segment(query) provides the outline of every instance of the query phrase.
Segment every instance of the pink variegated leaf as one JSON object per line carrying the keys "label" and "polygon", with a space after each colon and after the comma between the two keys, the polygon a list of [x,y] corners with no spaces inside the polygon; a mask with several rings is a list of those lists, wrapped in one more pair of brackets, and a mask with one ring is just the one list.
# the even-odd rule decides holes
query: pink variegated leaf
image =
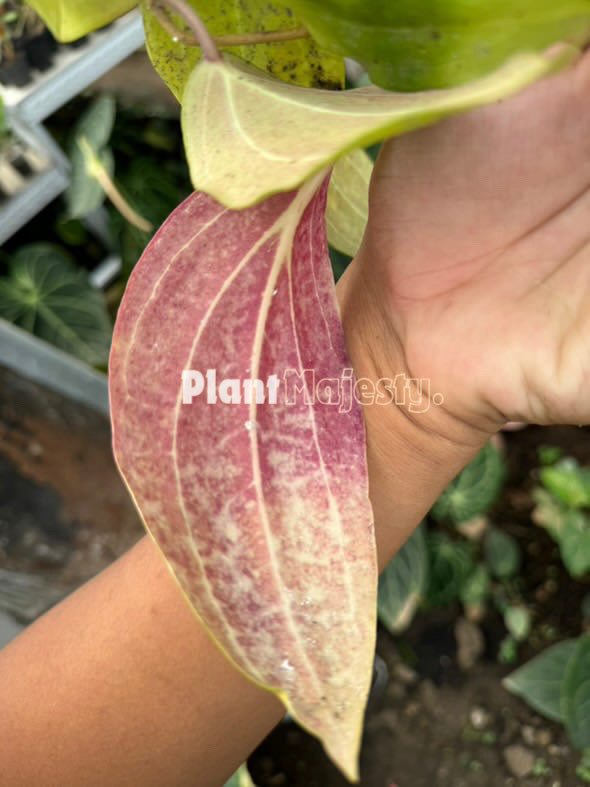
{"label": "pink variegated leaf", "polygon": [[[245,211],[230,211],[202,193],[191,196],[168,219],[137,264],[119,311],[110,361],[110,386],[116,460],[146,524],[199,617],[231,661],[251,679],[276,693],[300,723],[322,739],[327,751],[349,777],[355,779],[363,714],[371,677],[374,646],[377,572],[371,507],[369,503],[363,420],[359,405],[350,396],[351,380],[325,239],[325,187],[318,178],[292,193],[279,194]],[[245,401],[243,381],[260,380],[263,384],[277,376],[276,404],[265,384],[265,401]],[[198,395],[197,371],[203,375],[203,391]],[[190,386],[186,392],[181,381],[187,369]],[[291,384],[302,373],[300,392]]]}

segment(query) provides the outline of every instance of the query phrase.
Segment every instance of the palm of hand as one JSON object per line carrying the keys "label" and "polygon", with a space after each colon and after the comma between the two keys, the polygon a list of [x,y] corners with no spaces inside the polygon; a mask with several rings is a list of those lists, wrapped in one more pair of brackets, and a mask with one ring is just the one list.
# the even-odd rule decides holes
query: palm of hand
{"label": "palm of hand", "polygon": [[401,364],[411,377],[429,378],[432,390],[443,393],[447,412],[481,428],[498,427],[504,420],[523,420],[538,423],[590,423],[590,399],[584,387],[590,379],[590,101],[590,56],[585,56],[573,69],[536,86],[500,106],[489,107],[391,142],[383,149],[373,177],[369,225],[358,263],[369,287],[373,289],[386,323],[392,364]]}

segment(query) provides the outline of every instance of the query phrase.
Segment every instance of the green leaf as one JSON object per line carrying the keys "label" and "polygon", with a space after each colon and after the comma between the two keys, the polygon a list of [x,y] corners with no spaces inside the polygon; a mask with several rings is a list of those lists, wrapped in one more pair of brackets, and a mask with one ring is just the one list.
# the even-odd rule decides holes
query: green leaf
{"label": "green leaf", "polygon": [[95,151],[107,145],[110,139],[116,116],[116,100],[111,94],[103,93],[94,100],[81,116],[74,129],[73,138],[74,142],[83,136]]}
{"label": "green leaf", "polygon": [[428,553],[422,527],[419,527],[393,559],[382,574],[379,581],[378,602],[378,615],[381,622],[391,634],[396,634],[404,630],[410,623],[414,613],[423,598],[427,586],[428,568]]}
{"label": "green leaf", "polygon": [[573,459],[568,458],[551,467],[542,468],[540,475],[541,480],[546,489],[559,501],[572,508],[590,507],[590,468],[582,467]]}
{"label": "green leaf", "polygon": [[503,686],[512,693],[522,698],[532,707],[547,718],[557,722],[563,721],[560,706],[560,693],[567,665],[574,652],[576,645],[576,640],[566,640],[548,648],[539,655],[512,673],[503,680]]}
{"label": "green leaf", "polygon": [[[82,148],[78,147],[71,152],[71,179],[64,196],[66,201],[68,215],[72,218],[82,218],[87,216],[103,203],[106,194],[97,179],[93,176],[89,161]],[[113,153],[108,147],[94,155],[96,160],[106,171],[111,179],[114,175],[115,163]]]}
{"label": "green leaf", "polygon": [[[284,81],[308,87],[341,88],[344,84],[344,62],[342,58],[318,47],[317,43],[309,38],[278,43],[233,47],[227,50],[237,57]],[[212,36],[254,33],[294,29],[301,26],[292,13],[281,4],[259,0],[188,0],[188,4],[198,12]],[[147,51],[154,66],[176,97],[181,100],[188,78],[200,59],[199,47],[185,45],[182,41],[175,41],[149,9],[149,2],[142,0],[141,5],[145,25]],[[185,29],[180,17],[172,17],[181,32]]]}
{"label": "green leaf", "polygon": [[504,613],[504,620],[506,627],[511,635],[519,642],[524,641],[530,633],[531,625],[531,617],[528,609],[521,606],[509,606]]}
{"label": "green leaf", "polygon": [[570,574],[574,577],[579,577],[590,570],[590,521],[587,516],[580,511],[570,511],[566,515],[563,529],[559,540],[561,557]]}
{"label": "green leaf", "polygon": [[467,607],[477,606],[483,603],[489,595],[490,585],[490,578],[486,567],[480,562],[466,579],[460,590],[460,601]]}
{"label": "green leaf", "polygon": [[586,40],[590,29],[590,11],[587,0],[453,0],[396,0],[392,2],[371,0],[291,0],[292,5],[318,41],[338,52],[366,64],[374,83],[392,90],[419,90],[434,89],[460,84],[479,77],[497,67],[509,56],[521,51],[541,51],[557,41],[572,40],[581,43]]}
{"label": "green leaf", "polygon": [[429,606],[449,604],[454,601],[460,596],[461,590],[474,568],[472,554],[468,545],[463,542],[454,541],[444,534],[440,533],[433,533],[428,535],[427,542],[429,557],[429,579],[427,593],[427,602]]}
{"label": "green leaf", "polygon": [[590,634],[584,634],[578,639],[573,653],[568,661],[561,690],[560,710],[570,739],[574,746],[580,750],[590,745]]}
{"label": "green leaf", "polygon": [[11,260],[9,275],[0,279],[0,316],[16,324],[92,365],[103,365],[107,362],[112,329],[102,294],[91,287],[85,274],[74,266],[68,257],[60,249],[49,244],[39,243],[22,247]]}
{"label": "green leaf", "polygon": [[505,465],[503,457],[493,444],[489,442],[452,482],[438,499],[431,510],[432,517],[439,521],[449,520],[457,524],[468,521],[487,512],[499,495],[505,476]]}
{"label": "green leaf", "polygon": [[208,193],[229,208],[241,209],[258,202],[268,195],[292,189],[349,151],[432,123],[443,117],[504,98],[572,61],[579,51],[574,47],[565,44],[547,55],[526,54],[516,57],[493,74],[461,88],[409,95],[392,93],[371,87],[339,92],[298,88],[270,78],[262,72],[246,67],[234,58],[219,62],[202,61],[192,73],[183,96],[182,122],[185,147],[195,189]]}
{"label": "green leaf", "polygon": [[556,464],[562,457],[562,450],[558,446],[543,444],[537,447],[537,453],[540,464],[544,466],[550,466]]}
{"label": "green leaf", "polygon": [[569,511],[566,506],[558,501],[548,492],[544,489],[537,487],[532,491],[532,497],[536,504],[532,514],[532,519],[534,523],[545,528],[554,539],[559,542],[568,517]]}
{"label": "green leaf", "polygon": [[368,218],[368,204],[369,186],[374,163],[364,150],[358,149],[351,152],[336,162],[330,180],[326,216],[326,224],[329,244],[340,252],[352,257],[356,255],[362,240]]}
{"label": "green leaf", "polygon": [[70,145],[71,178],[65,196],[68,212],[71,218],[83,218],[99,207],[104,199],[104,191],[94,175],[92,169],[93,158],[101,165],[112,179],[115,166],[113,154],[106,146],[111,136],[116,114],[116,101],[110,94],[102,94],[90,106],[80,119],[75,127]]}
{"label": "green leaf", "polygon": [[493,575],[499,579],[507,579],[512,577],[518,572],[521,562],[521,552],[517,541],[511,536],[496,528],[487,531],[484,544],[485,556],[486,562],[490,569]]}
{"label": "green leaf", "polygon": [[223,787],[255,787],[248,771],[247,767],[244,763],[233,775],[227,783]]}
{"label": "green leaf", "polygon": [[93,31],[106,25],[130,10],[137,4],[137,0],[81,0],[26,0],[28,4],[39,14],[58,41],[65,42],[73,41]]}

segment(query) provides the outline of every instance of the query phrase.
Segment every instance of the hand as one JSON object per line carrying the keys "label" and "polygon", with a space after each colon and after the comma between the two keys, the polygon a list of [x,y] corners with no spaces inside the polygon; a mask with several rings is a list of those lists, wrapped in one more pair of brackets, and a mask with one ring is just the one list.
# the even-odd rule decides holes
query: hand
{"label": "hand", "polygon": [[362,367],[370,360],[371,372],[379,377],[402,372],[413,378],[429,378],[432,392],[443,393],[445,404],[413,419],[450,439],[465,427],[475,433],[492,433],[510,419],[538,423],[590,423],[590,398],[587,387],[590,377],[590,52],[571,69],[536,85],[510,100],[451,119],[385,144],[375,168],[370,194],[370,217],[363,245],[344,282],[345,323],[362,310],[364,327],[354,354]]}

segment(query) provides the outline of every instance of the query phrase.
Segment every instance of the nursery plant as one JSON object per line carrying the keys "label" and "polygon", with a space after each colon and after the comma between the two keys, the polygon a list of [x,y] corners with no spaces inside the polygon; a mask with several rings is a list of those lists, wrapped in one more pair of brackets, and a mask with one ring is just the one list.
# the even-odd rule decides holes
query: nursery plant
{"label": "nursery plant", "polygon": [[573,577],[580,577],[590,570],[590,468],[580,466],[573,458],[565,458],[553,465],[540,469],[539,474],[542,486],[534,488],[533,495],[536,505],[532,516],[535,523],[543,527],[559,545],[562,559],[567,569]]}
{"label": "nursery plant", "polygon": [[[185,148],[195,191],[163,224],[134,270],[118,314],[109,364],[115,456],[142,516],[194,611],[228,658],[251,680],[275,693],[303,726],[320,738],[327,752],[351,780],[358,778],[358,754],[364,711],[372,676],[377,600],[377,567],[366,463],[363,418],[345,348],[326,245],[326,199],[331,167],[352,151],[510,95],[571,62],[590,37],[590,2],[518,2],[518,25],[512,24],[514,3],[463,3],[307,2],[269,3],[258,0],[146,0],[142,3],[149,56],[181,103]],[[125,11],[132,3],[89,0],[35,0],[34,6],[60,38],[82,34]],[[424,92],[398,93],[375,87],[343,91],[343,54],[361,59],[384,88],[420,89]],[[275,384],[291,375],[298,385],[292,402],[274,398]],[[330,221],[346,234],[345,211],[335,210]],[[372,35],[353,37],[368,21]],[[546,51],[547,46],[564,38],[569,43]],[[399,30],[411,31],[401,46]]]}
{"label": "nursery plant", "polygon": [[581,751],[590,747],[590,716],[588,712],[589,695],[590,645],[590,635],[585,634],[576,639],[565,640],[550,647],[503,680],[503,685],[511,692],[521,697],[538,712],[549,719],[564,724],[572,744]]}

